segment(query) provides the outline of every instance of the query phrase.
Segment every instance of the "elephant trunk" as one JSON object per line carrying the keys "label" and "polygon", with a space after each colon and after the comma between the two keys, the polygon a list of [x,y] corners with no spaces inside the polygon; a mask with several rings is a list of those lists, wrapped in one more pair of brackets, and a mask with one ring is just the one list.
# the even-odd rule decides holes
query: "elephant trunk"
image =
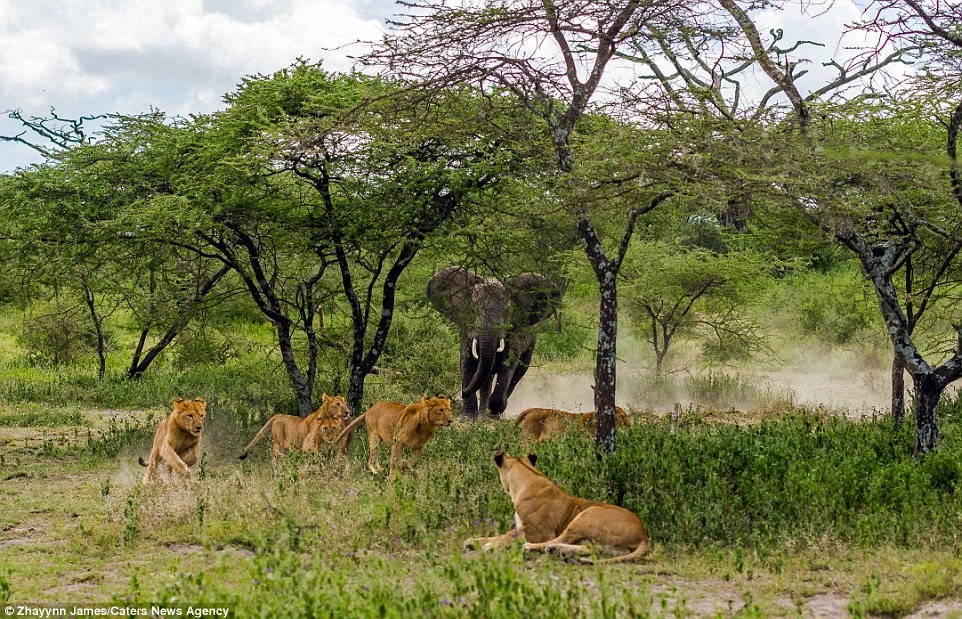
{"label": "elephant trunk", "polygon": [[495,364],[498,351],[503,350],[504,340],[495,334],[485,334],[472,340],[471,347],[472,355],[478,359],[478,364],[475,372],[468,384],[462,387],[462,396],[473,394],[489,381]]}

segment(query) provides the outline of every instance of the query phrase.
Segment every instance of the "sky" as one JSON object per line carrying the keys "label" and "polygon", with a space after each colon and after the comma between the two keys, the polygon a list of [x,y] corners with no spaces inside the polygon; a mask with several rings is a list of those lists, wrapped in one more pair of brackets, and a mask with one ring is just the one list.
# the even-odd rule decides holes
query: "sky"
{"label": "sky", "polygon": [[[362,49],[355,42],[380,40],[386,21],[395,11],[393,0],[0,0],[0,113],[0,135],[19,133],[20,125],[7,117],[6,111],[19,109],[24,116],[47,116],[52,106],[61,117],[111,113],[138,114],[155,108],[174,116],[210,112],[221,108],[223,95],[233,90],[243,76],[276,71],[303,57],[314,61],[321,60],[329,71],[347,71],[352,64],[347,55],[356,55]],[[42,160],[25,146],[0,141],[0,173]]]}
{"label": "sky", "polygon": [[[62,118],[106,113],[139,114],[156,108],[172,116],[205,113],[222,108],[222,95],[232,91],[244,75],[277,71],[301,57],[322,62],[329,71],[348,71],[353,64],[349,57],[364,51],[359,41],[377,41],[386,30],[385,21],[397,11],[393,0],[0,0],[0,112],[19,109],[24,116],[47,116],[53,107]],[[775,26],[828,44],[824,54],[837,52],[838,24],[859,14],[851,0],[836,0],[828,11],[816,19],[780,12],[758,22],[763,33]],[[41,161],[40,156],[25,146],[0,141],[0,173]],[[4,113],[0,115],[0,135],[13,135],[22,129]]]}

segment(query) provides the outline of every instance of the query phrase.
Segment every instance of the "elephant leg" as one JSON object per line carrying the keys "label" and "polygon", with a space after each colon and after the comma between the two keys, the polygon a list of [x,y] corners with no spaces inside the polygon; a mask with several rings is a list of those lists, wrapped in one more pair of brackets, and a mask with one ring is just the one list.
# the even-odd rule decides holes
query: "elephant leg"
{"label": "elephant leg", "polygon": [[[466,387],[472,379],[477,369],[478,359],[474,358],[470,351],[470,340],[462,337],[461,354],[461,370],[462,388]],[[466,417],[472,420],[477,419],[479,412],[478,398],[476,392],[466,393],[462,391],[462,399],[465,418]]]}
{"label": "elephant leg", "polygon": [[472,394],[468,395],[462,394],[462,398],[465,417],[471,420],[476,420],[479,414],[479,406],[477,394]]}
{"label": "elephant leg", "polygon": [[485,414],[489,409],[489,402],[492,392],[492,388],[493,378],[492,380],[483,385],[478,394],[478,414],[481,415]]}
{"label": "elephant leg", "polygon": [[519,358],[517,367],[512,375],[506,394],[506,399],[510,397],[518,383],[528,370],[533,354],[534,347],[533,344],[530,348],[522,352]]}
{"label": "elephant leg", "polygon": [[492,416],[500,417],[503,413],[507,406],[508,399],[520,380],[527,371],[533,354],[535,338],[529,336],[521,341],[522,345],[516,355],[513,350],[511,355],[515,355],[512,363],[504,365],[499,372],[496,384],[491,399],[490,407]]}
{"label": "elephant leg", "polygon": [[498,374],[494,389],[490,399],[490,415],[495,418],[500,418],[507,406],[507,390],[516,369],[515,363],[504,367]]}

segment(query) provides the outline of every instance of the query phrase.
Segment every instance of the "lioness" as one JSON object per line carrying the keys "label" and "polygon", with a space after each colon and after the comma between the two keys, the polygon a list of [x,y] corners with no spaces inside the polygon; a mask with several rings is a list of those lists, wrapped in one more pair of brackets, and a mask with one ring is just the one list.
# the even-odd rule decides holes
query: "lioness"
{"label": "lioness", "polygon": [[537,457],[532,453],[525,459],[508,456],[499,451],[494,458],[503,488],[508,492],[515,507],[516,529],[503,535],[465,540],[467,549],[493,549],[503,546],[523,534],[525,540],[524,549],[530,551],[554,551],[564,554],[584,555],[591,551],[582,542],[593,542],[611,551],[628,553],[624,555],[601,560],[601,562],[631,561],[644,555],[650,547],[650,540],[644,526],[635,513],[621,507],[570,496],[534,468]]}
{"label": "lioness", "polygon": [[[543,440],[552,436],[563,434],[571,424],[577,423],[583,430],[592,431],[595,426],[596,413],[594,411],[586,413],[572,413],[554,409],[538,408],[530,408],[521,412],[515,420],[511,431],[515,431],[523,423],[522,438],[538,440]],[[627,412],[619,406],[615,406],[615,426],[627,427],[630,423],[630,418]]]}
{"label": "lioness", "polygon": [[334,442],[345,427],[345,423],[343,419],[328,418],[317,418],[308,432],[302,444],[301,449],[306,452],[319,452],[333,446]]}
{"label": "lioness", "polygon": [[165,462],[168,471],[173,471],[186,478],[190,476],[189,467],[197,463],[199,459],[206,412],[206,401],[199,397],[187,401],[179,397],[175,397],[171,413],[160,424],[155,434],[152,448],[146,463],[142,456],[138,458],[140,465],[146,467],[143,483],[148,484],[154,481],[157,466],[161,461]]}
{"label": "lioness", "polygon": [[[325,392],[322,396],[322,403],[320,407],[305,418],[292,415],[280,414],[271,417],[245,448],[239,458],[244,460],[257,443],[269,433],[273,436],[273,460],[277,460],[286,452],[292,449],[312,451],[320,447],[318,440],[331,435],[332,420],[338,426],[334,436],[344,427],[343,422],[351,416],[345,400],[342,396],[328,396]],[[324,443],[330,444],[331,440],[323,440]]]}
{"label": "lioness", "polygon": [[395,477],[398,468],[404,466],[401,461],[402,451],[406,446],[412,453],[408,466],[414,466],[420,458],[426,444],[433,436],[438,426],[449,426],[453,420],[450,398],[442,396],[423,397],[421,401],[407,406],[393,402],[381,402],[377,403],[347,426],[335,440],[333,447],[363,421],[366,426],[370,453],[368,467],[375,474],[382,472],[378,462],[378,445],[381,440],[391,445],[390,456],[390,476]]}

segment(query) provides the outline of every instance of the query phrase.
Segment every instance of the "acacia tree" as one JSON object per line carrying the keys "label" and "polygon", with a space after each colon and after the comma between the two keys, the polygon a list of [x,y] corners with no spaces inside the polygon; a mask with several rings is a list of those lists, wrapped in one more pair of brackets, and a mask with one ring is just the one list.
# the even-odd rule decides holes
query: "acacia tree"
{"label": "acacia tree", "polygon": [[704,330],[716,340],[719,351],[734,345],[745,351],[756,351],[761,349],[757,326],[746,313],[764,283],[767,266],[762,257],[752,252],[717,253],[709,249],[672,247],[662,242],[646,242],[633,249],[624,270],[624,295],[629,311],[639,323],[645,325],[643,331],[652,347],[656,361],[655,372],[661,375],[667,354],[675,337],[690,337]]}
{"label": "acacia tree", "polygon": [[[141,375],[187,324],[211,301],[210,294],[226,273],[226,269],[210,268],[210,261],[193,261],[188,269],[183,259],[165,239],[142,235],[143,227],[129,219],[130,210],[143,201],[170,194],[169,175],[183,160],[174,139],[178,129],[165,124],[159,112],[132,117],[114,116],[95,142],[89,140],[81,119],[67,123],[61,118],[23,120],[25,127],[53,145],[35,142],[37,150],[49,158],[46,163],[15,173],[7,184],[2,206],[5,214],[2,225],[11,275],[24,284],[20,288],[24,298],[43,296],[49,291],[74,290],[89,317],[96,338],[99,376],[103,377],[106,369],[105,323],[119,306],[127,306],[142,329],[126,375],[131,378]],[[28,142],[23,133],[16,140]]]}
{"label": "acacia tree", "polygon": [[[784,131],[775,138],[784,157],[773,187],[794,203],[796,207],[857,257],[874,288],[896,357],[912,377],[915,388],[916,450],[919,454],[935,449],[938,443],[938,401],[945,387],[962,376],[962,329],[955,350],[936,366],[926,360],[913,336],[914,324],[906,303],[918,302],[918,296],[900,296],[896,278],[910,260],[933,250],[948,258],[947,270],[952,270],[959,251],[951,248],[962,239],[954,231],[960,228],[958,205],[947,209],[947,199],[959,204],[956,140],[962,113],[954,114],[945,122],[947,138],[945,151],[949,157],[947,190],[941,200],[918,199],[897,179],[908,170],[914,177],[910,183],[936,187],[938,171],[914,155],[882,159],[857,151],[864,134],[856,131],[841,137],[839,129],[849,119],[861,120],[850,105],[837,110],[821,109],[818,117],[812,112],[815,102],[805,98],[789,71],[780,66],[766,48],[748,11],[733,0],[722,0],[723,7],[729,12],[753,52],[753,59],[789,102],[793,124],[798,129],[791,140]],[[930,28],[929,34],[954,47],[959,42],[940,34],[943,30]],[[885,144],[894,155],[901,155],[897,146]]]}
{"label": "acacia tree", "polygon": [[[761,39],[747,13],[733,0],[724,0],[714,5],[703,5],[699,11],[674,12],[662,22],[647,25],[618,56],[644,69],[633,82],[622,89],[622,96],[656,124],[679,125],[678,115],[711,124],[712,131],[731,132],[744,136],[762,126],[780,125],[785,122],[783,87],[810,81],[812,64],[804,55],[824,45],[807,40],[790,41],[782,28],[771,28],[769,41]],[[702,172],[701,191],[694,185],[707,205],[714,205],[719,222],[739,232],[746,232],[753,199],[753,183],[745,178],[741,147],[747,140],[735,140],[732,148],[720,151],[716,134],[698,150],[709,153],[737,173],[727,174],[717,166]],[[909,49],[897,48],[882,54],[857,54],[824,62],[822,72],[828,70],[831,76],[806,91],[798,89],[797,100],[807,105],[844,94],[852,85],[875,75],[887,67],[903,62]],[[757,76],[762,62],[775,77],[777,83],[758,93]],[[791,7],[791,2],[766,5],[766,10]],[[807,115],[798,117],[807,123]]]}
{"label": "acacia tree", "polygon": [[[676,27],[638,40],[633,51],[625,57],[646,67],[650,73],[642,83],[658,85],[667,107],[696,116],[716,118],[721,129],[731,133],[733,149],[718,158],[733,163],[732,170],[764,169],[765,161],[756,161],[746,136],[749,131],[762,143],[764,134],[775,127],[808,135],[813,120],[812,109],[830,98],[856,97],[873,93],[864,82],[888,66],[911,59],[946,58],[957,41],[958,6],[913,1],[877,2],[871,19],[851,27],[884,33],[877,48],[867,48],[843,61],[832,60],[824,64],[836,73],[806,90],[801,87],[812,65],[805,60],[804,49],[812,49],[809,41],[786,42],[784,30],[772,29],[766,41],[758,31],[748,6],[733,0],[725,0],[719,3],[720,13],[675,17]],[[946,303],[946,291],[951,288],[959,246],[948,239],[930,239],[927,247],[906,256],[899,270],[897,289],[905,304],[906,329],[910,335],[928,310]],[[752,181],[751,174],[722,175],[711,187],[722,186],[727,202],[719,208],[720,220],[744,232],[753,198],[769,192]],[[904,412],[904,365],[897,351],[892,362],[892,414],[898,424]],[[758,99],[745,96],[745,78],[754,73],[764,73],[774,82]],[[950,70],[947,80],[943,61],[939,74],[943,92],[953,92],[959,83]],[[952,120],[947,120],[949,155],[953,157]],[[896,214],[893,224],[905,233],[905,224]],[[781,112],[787,100],[790,113]],[[812,209],[801,209],[811,219]],[[716,146],[707,146],[706,151],[718,150]],[[879,134],[880,144],[888,139]]]}
{"label": "acacia tree", "polygon": [[[878,35],[880,45],[889,44],[908,46],[917,51],[920,73],[915,85],[927,91],[941,93],[936,99],[948,105],[934,105],[938,112],[945,130],[945,151],[950,159],[949,174],[952,192],[958,202],[962,205],[962,176],[958,162],[958,137],[962,121],[962,91],[959,87],[962,71],[962,4],[929,0],[875,0],[866,9],[866,19],[854,25],[855,29]],[[951,283],[950,272],[960,245],[951,239],[942,239],[949,245],[927,268],[917,269],[914,263],[919,262],[912,256],[907,257],[904,269],[904,292],[907,326],[910,334],[929,307],[937,289]],[[901,421],[904,411],[904,364],[896,351],[892,366],[892,411],[897,423]]]}
{"label": "acacia tree", "polygon": [[[301,62],[270,76],[249,76],[227,100],[229,108],[199,123],[199,145],[192,167],[180,180],[197,212],[195,252],[218,259],[238,274],[257,305],[275,327],[282,359],[295,391],[299,411],[303,416],[311,412],[319,342],[315,313],[323,296],[344,296],[350,309],[351,339],[345,346],[350,357],[347,401],[353,412],[361,409],[364,380],[374,369],[393,323],[396,285],[427,237],[437,234],[453,216],[498,177],[504,155],[495,149],[491,136],[474,128],[492,126],[483,119],[498,109],[491,101],[461,91],[444,93],[432,98],[377,79],[356,75],[329,75],[315,65]],[[304,362],[298,360],[295,335],[307,341]]]}
{"label": "acacia tree", "polygon": [[[403,75],[413,75],[439,85],[469,82],[509,93],[542,121],[541,127],[554,155],[555,190],[571,211],[579,240],[599,284],[600,300],[595,376],[596,442],[599,451],[611,452],[615,447],[614,414],[617,352],[616,347],[618,305],[617,278],[638,218],[655,208],[672,194],[666,188],[648,182],[643,170],[636,169],[629,175],[604,179],[603,184],[584,182],[577,173],[579,164],[576,138],[580,124],[598,96],[610,62],[648,24],[656,23],[674,11],[685,10],[682,4],[640,1],[583,0],[558,4],[552,0],[510,0],[474,5],[446,0],[420,0],[405,4],[413,15],[394,24],[397,32],[386,37],[378,49],[364,60]],[[618,186],[625,223],[613,244],[607,247],[602,230],[613,217],[612,211],[598,208]],[[607,189],[600,196],[593,191],[600,187]]]}

